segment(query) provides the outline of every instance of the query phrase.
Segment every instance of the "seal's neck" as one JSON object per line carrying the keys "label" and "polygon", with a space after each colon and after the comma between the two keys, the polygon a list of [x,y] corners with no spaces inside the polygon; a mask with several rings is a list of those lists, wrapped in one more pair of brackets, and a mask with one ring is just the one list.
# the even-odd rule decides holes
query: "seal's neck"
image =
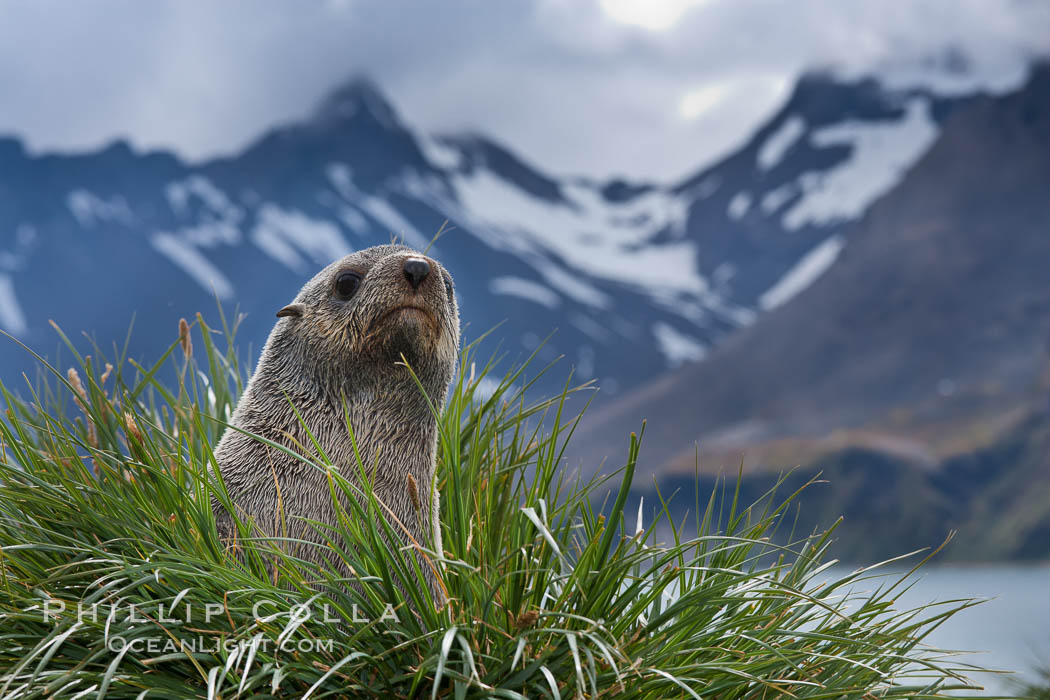
{"label": "seal's neck", "polygon": [[365,427],[391,435],[408,437],[424,434],[429,437],[436,433],[437,423],[434,411],[440,410],[445,398],[445,389],[433,387],[428,391],[415,383],[403,368],[399,368],[404,377],[392,377],[364,383],[349,383],[344,389],[344,408],[339,409],[351,414],[355,426]]}
{"label": "seal's neck", "polygon": [[402,473],[410,473],[418,483],[428,483],[433,475],[437,436],[437,420],[434,412],[441,410],[448,385],[420,387],[405,367],[392,365],[380,373],[370,373],[366,376],[348,376],[340,385],[341,394],[338,398],[333,396],[337,417],[344,429],[348,421],[354,435],[360,457],[366,466],[381,464],[392,477],[403,479]]}
{"label": "seal's neck", "polygon": [[[290,412],[289,399],[302,416],[315,415],[318,424],[308,426],[333,461],[349,467],[355,457],[348,448],[347,422],[352,429],[361,460],[370,468],[377,463],[385,466],[383,471],[403,481],[406,471],[419,483],[428,483],[433,473],[437,434],[437,423],[434,412],[443,406],[450,377],[438,368],[425,363],[414,368],[420,384],[404,365],[391,360],[387,362],[363,361],[359,364],[343,359],[331,359],[318,352],[308,352],[293,345],[300,342],[295,336],[274,335],[264,353],[261,365],[268,365],[265,371],[258,371],[256,376],[276,377],[278,385],[265,393],[284,403],[285,411]],[[308,356],[315,358],[309,363],[288,362],[288,358],[302,358]],[[303,406],[313,406],[316,410],[303,410]]]}

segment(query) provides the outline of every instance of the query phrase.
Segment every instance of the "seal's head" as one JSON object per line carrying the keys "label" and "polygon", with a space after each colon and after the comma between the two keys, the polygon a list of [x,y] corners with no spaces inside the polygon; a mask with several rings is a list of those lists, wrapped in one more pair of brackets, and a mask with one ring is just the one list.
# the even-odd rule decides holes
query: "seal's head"
{"label": "seal's head", "polygon": [[451,379],[458,353],[459,335],[459,316],[452,278],[440,263],[405,246],[385,245],[361,250],[330,264],[305,285],[292,303],[278,311],[278,328],[310,346],[309,355],[331,372],[362,372],[376,367],[385,369],[405,359],[425,384],[446,385]]}

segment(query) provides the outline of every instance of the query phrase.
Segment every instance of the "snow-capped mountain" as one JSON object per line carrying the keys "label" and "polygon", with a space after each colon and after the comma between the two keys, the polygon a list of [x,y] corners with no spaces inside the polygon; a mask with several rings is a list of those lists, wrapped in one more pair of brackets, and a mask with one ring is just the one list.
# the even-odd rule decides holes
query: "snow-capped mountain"
{"label": "snow-capped mountain", "polygon": [[[616,463],[626,451],[627,434],[649,419],[634,483],[657,477],[663,495],[681,488],[678,517],[693,506],[698,457],[708,489],[711,473],[745,471],[740,503],[749,503],[772,487],[778,474],[793,473],[778,493],[790,493],[818,475],[827,485],[805,489],[791,531],[801,532],[846,518],[836,532],[836,554],[848,561],[872,561],[940,544],[952,529],[959,534],[947,555],[959,559],[1045,559],[1050,553],[1050,170],[1050,64],[1035,65],[1026,83],[1011,93],[970,99],[946,119],[935,142],[898,184],[837,235],[846,244],[835,264],[796,297],[762,314],[754,324],[722,342],[706,359],[650,381],[589,414],[578,427],[567,455],[569,464],[591,466],[607,455]],[[803,257],[796,269],[819,265],[805,260],[834,254],[819,252]],[[798,210],[787,204],[781,222]],[[858,130],[836,125],[831,133]]]}
{"label": "snow-capped mountain", "polygon": [[[842,83],[826,75],[803,77],[787,104],[737,152],[679,184],[553,178],[483,135],[431,136],[410,129],[371,82],[356,79],[330,94],[307,119],[272,131],[235,156],[191,164],[165,152],[137,153],[120,141],[95,153],[34,155],[15,138],[0,139],[0,327],[43,352],[58,347],[49,318],[71,335],[85,329],[104,347],[123,342],[134,314],[131,354],[153,356],[175,336],[177,318],[201,311],[214,317],[215,299],[248,313],[240,339],[259,348],[279,309],[319,267],[354,249],[398,238],[423,249],[447,220],[451,229],[430,248],[455,276],[468,340],[501,323],[497,333],[512,354],[527,353],[556,329],[542,356],[565,355],[581,379],[599,378],[606,396],[683,363],[700,359],[727,332],[782,304],[824,272],[847,242],[843,225],[859,217],[934,143],[940,120],[958,103],[918,91],[888,91],[873,81]],[[7,340],[0,344],[5,380],[31,363],[23,350]]]}

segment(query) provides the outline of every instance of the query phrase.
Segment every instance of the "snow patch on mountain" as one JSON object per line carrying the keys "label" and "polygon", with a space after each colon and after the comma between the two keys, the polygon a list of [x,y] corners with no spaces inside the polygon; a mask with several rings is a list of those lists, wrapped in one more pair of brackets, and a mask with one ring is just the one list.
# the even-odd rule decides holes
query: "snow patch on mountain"
{"label": "snow patch on mountain", "polygon": [[359,236],[366,236],[369,231],[369,225],[367,219],[357,210],[347,205],[344,205],[338,208],[337,214],[341,222],[354,233]]}
{"label": "snow patch on mountain", "polygon": [[806,124],[800,116],[792,116],[781,124],[775,132],[768,137],[758,151],[756,157],[756,161],[760,170],[765,171],[770,170],[780,162],[784,156],[805,132]]}
{"label": "snow patch on mountain", "polygon": [[304,270],[306,266],[305,262],[292,245],[287,242],[279,232],[279,229],[275,230],[265,225],[258,225],[251,235],[254,244],[270,257],[293,271],[300,272]]}
{"label": "snow patch on mountain", "polygon": [[497,239],[507,248],[520,251],[526,247],[537,253],[551,253],[571,267],[595,277],[625,285],[695,294],[703,292],[708,286],[696,266],[696,244],[691,241],[657,244],[648,243],[657,233],[681,225],[686,207],[674,201],[674,196],[664,192],[641,196],[622,204],[606,202],[592,187],[578,184],[565,186],[567,201],[554,203],[532,196],[489,171],[478,170],[469,175],[455,174],[451,177],[459,205],[449,216],[464,219],[470,229],[481,236]]}
{"label": "snow patch on mountain", "polygon": [[[191,175],[183,180],[170,182],[163,187],[165,197],[172,211],[180,218],[195,221],[172,232],[158,232],[163,236],[168,236],[195,250],[202,248],[213,248],[221,245],[232,246],[238,245],[242,239],[240,224],[244,217],[244,210],[232,202],[228,196],[208,179],[200,175]],[[176,249],[169,243],[160,243],[172,251]],[[193,206],[198,201],[201,207],[195,212]],[[185,254],[177,254],[183,259]]]}
{"label": "snow patch on mountain", "polygon": [[687,362],[693,362],[701,360],[706,354],[706,348],[701,342],[689,335],[682,333],[667,323],[659,322],[652,325],[652,332],[660,350],[671,367],[675,367]]}
{"label": "snow patch on mountain", "polygon": [[686,199],[695,199],[699,200],[706,199],[715,193],[721,186],[722,182],[721,178],[715,175],[710,175],[702,180],[697,184],[686,191]]}
{"label": "snow patch on mountain", "polygon": [[426,135],[416,135],[416,141],[428,162],[438,168],[446,170],[456,170],[460,168],[464,159],[462,151],[443,142],[438,138]]}
{"label": "snow patch on mountain", "polygon": [[252,233],[252,240],[267,254],[296,272],[303,272],[310,268],[298,251],[306,255],[313,264],[324,265],[353,252],[337,226],[325,220],[314,219],[296,210],[286,210],[272,203],[266,203],[259,208],[256,225]]}
{"label": "snow patch on mountain", "polygon": [[213,248],[219,245],[237,245],[242,238],[240,230],[236,224],[226,221],[205,221],[196,225],[189,226],[178,229],[177,234],[181,239],[195,246],[206,248]]}
{"label": "snow patch on mountain", "polygon": [[492,279],[489,284],[489,291],[494,294],[514,296],[534,302],[551,309],[558,308],[561,304],[561,299],[558,294],[545,286],[530,280],[512,276],[505,276]]}
{"label": "snow patch on mountain", "polygon": [[77,189],[68,193],[66,201],[68,208],[81,227],[86,229],[94,227],[97,223],[114,222],[127,226],[134,225],[135,218],[127,202],[123,197],[118,195],[105,199],[85,189]]}
{"label": "snow patch on mountain", "polygon": [[763,196],[760,202],[760,208],[763,214],[768,216],[774,213],[797,195],[799,190],[797,182],[790,182],[773,190],[766,192]]}
{"label": "snow patch on mountain", "polygon": [[16,336],[24,334],[28,328],[25,316],[15,294],[14,284],[10,274],[0,274],[0,326],[9,333]]}
{"label": "snow patch on mountain", "polygon": [[150,238],[152,246],[209,293],[213,293],[223,300],[233,299],[234,294],[234,286],[223,273],[208,260],[192,243],[171,233],[157,232]]}
{"label": "snow patch on mountain", "polygon": [[569,297],[580,303],[596,308],[602,309],[609,308],[612,303],[610,297],[582,279],[569,273],[559,266],[545,259],[533,256],[530,260],[531,264],[544,278],[550,285]]}
{"label": "snow patch on mountain", "polygon": [[422,235],[415,226],[397,211],[389,202],[374,195],[368,194],[357,188],[353,181],[352,170],[346,163],[330,163],[326,169],[326,175],[334,190],[348,202],[367,214],[387,229],[387,233],[403,238],[406,244],[418,248],[426,248],[430,242],[429,238]]}
{"label": "snow patch on mountain", "polygon": [[38,241],[38,235],[35,227],[29,224],[21,223],[15,228],[13,248],[0,251],[0,272],[18,272],[23,269],[28,262],[31,254]]}
{"label": "snow patch on mountain", "polygon": [[681,237],[685,232],[685,225],[690,202],[688,198],[673,195],[664,190],[654,189],[623,201],[611,202],[604,198],[597,187],[589,183],[576,182],[565,184],[562,189],[569,201],[579,209],[582,216],[591,219],[590,225],[612,228],[621,244],[643,244],[663,229],[669,229],[673,237]]}
{"label": "snow patch on mountain", "polygon": [[752,197],[750,192],[742,191],[735,194],[727,206],[727,214],[730,219],[737,220],[741,219],[750,209],[752,202]]}
{"label": "snow patch on mountain", "polygon": [[859,218],[871,203],[897,184],[906,170],[926,152],[936,139],[938,128],[932,117],[928,98],[916,97],[908,101],[903,118],[894,122],[849,121],[816,130],[809,135],[809,143],[818,148],[845,145],[852,147],[848,160],[822,173],[808,172],[800,176],[797,183],[804,196],[783,215],[782,224],[787,230],[796,230],[805,225],[823,225]]}
{"label": "snow patch on mountain", "polygon": [[836,260],[845,244],[841,236],[835,235],[828,238],[805,255],[772,287],[762,294],[759,300],[759,305],[762,310],[770,310],[785,303],[809,286],[827,270]]}
{"label": "snow patch on mountain", "polygon": [[386,228],[389,233],[404,240],[407,245],[420,249],[427,248],[431,240],[425,236],[404,217],[391,205],[386,201],[375,196],[365,195],[359,201],[360,208]]}
{"label": "snow patch on mountain", "polygon": [[169,183],[165,188],[165,195],[173,212],[182,217],[189,215],[191,201],[196,198],[203,203],[210,212],[224,220],[231,221],[240,221],[243,217],[243,212],[240,207],[232,203],[227,195],[207,178],[200,175],[193,175],[183,180]]}

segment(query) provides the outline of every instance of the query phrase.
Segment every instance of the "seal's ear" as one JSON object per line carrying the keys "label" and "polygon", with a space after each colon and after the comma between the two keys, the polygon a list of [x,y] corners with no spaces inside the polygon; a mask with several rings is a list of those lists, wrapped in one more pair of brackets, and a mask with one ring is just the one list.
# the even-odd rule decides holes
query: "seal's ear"
{"label": "seal's ear", "polygon": [[275,314],[279,318],[292,316],[293,317],[300,317],[304,314],[305,307],[303,304],[293,303],[284,307]]}

